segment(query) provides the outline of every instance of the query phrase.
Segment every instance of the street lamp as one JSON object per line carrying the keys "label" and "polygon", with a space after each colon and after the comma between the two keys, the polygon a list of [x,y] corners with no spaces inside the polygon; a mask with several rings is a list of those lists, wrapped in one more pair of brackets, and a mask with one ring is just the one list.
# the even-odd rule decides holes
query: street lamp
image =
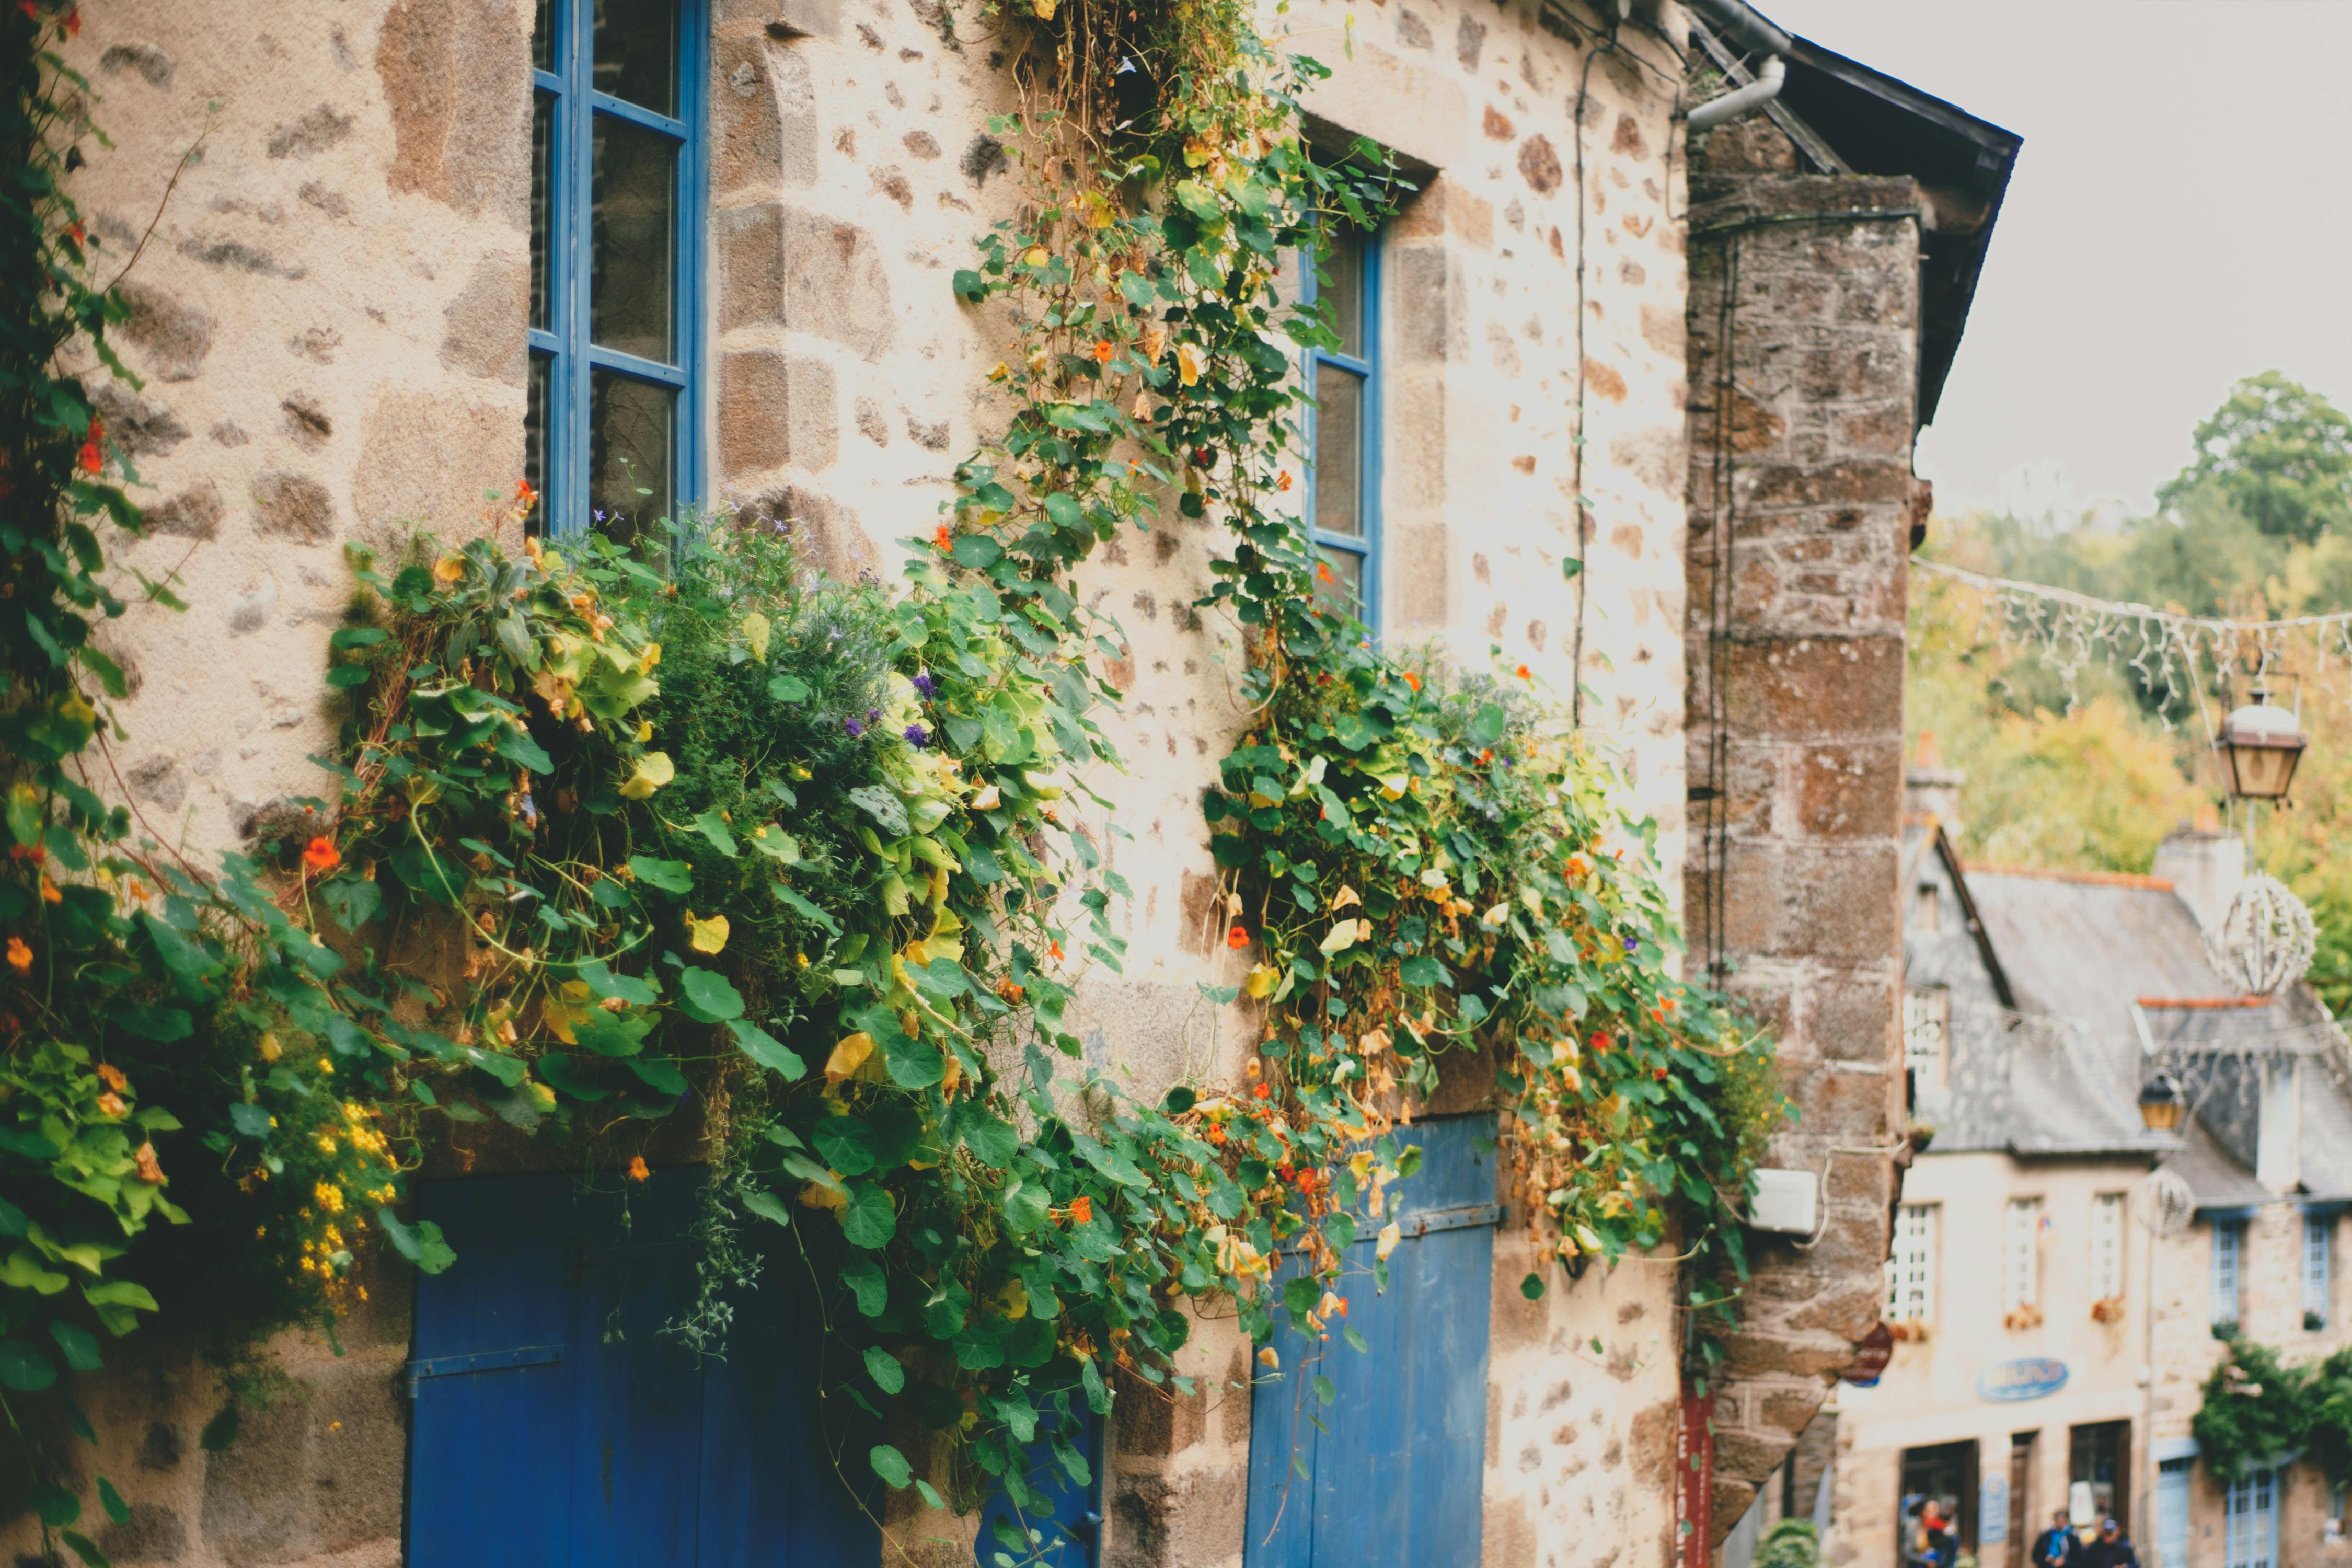
{"label": "street lamp", "polygon": [[2145,1126],[2151,1131],[2168,1132],[2179,1129],[2187,1110],[2187,1099],[2180,1081],[2169,1072],[2159,1071],[2147,1081],[2138,1096],[2137,1106]]}
{"label": "street lamp", "polygon": [[2285,797],[2299,759],[2307,743],[2294,713],[2271,703],[2269,690],[2257,685],[2250,694],[2253,700],[2230,712],[2222,723],[2216,744],[2229,767],[2231,795],[2237,798],[2277,802]]}

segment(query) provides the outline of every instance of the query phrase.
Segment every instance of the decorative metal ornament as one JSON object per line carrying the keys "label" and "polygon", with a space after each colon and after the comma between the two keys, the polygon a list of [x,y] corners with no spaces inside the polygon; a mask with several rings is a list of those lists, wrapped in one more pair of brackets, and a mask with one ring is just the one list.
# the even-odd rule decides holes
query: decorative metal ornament
{"label": "decorative metal ornament", "polygon": [[2247,878],[2221,922],[2206,935],[2205,954],[2216,972],[2248,994],[2267,995],[2301,978],[2313,961],[2316,932],[2311,912],[2294,894],[2271,876],[2258,872]]}
{"label": "decorative metal ornament", "polygon": [[2157,1237],[2173,1237],[2188,1227],[2193,1219],[2196,1205],[2195,1194],[2184,1177],[2167,1166],[2155,1170],[2140,1184],[2135,1205],[2142,1224]]}

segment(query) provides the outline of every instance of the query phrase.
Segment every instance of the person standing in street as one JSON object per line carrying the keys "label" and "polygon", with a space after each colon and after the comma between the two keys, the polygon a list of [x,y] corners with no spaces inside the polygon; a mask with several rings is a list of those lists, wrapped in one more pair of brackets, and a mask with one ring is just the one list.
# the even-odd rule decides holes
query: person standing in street
{"label": "person standing in street", "polygon": [[2118,1521],[2107,1517],[2102,1521],[2098,1536],[2084,1549],[2080,1560],[2080,1568],[2140,1568],[2137,1553],[2129,1539],[2122,1534]]}
{"label": "person standing in street", "polygon": [[2034,1539],[2031,1557],[2032,1568],[2086,1568],[2084,1547],[2074,1531],[2069,1527],[2067,1511],[2062,1508],[2053,1513],[2051,1527]]}

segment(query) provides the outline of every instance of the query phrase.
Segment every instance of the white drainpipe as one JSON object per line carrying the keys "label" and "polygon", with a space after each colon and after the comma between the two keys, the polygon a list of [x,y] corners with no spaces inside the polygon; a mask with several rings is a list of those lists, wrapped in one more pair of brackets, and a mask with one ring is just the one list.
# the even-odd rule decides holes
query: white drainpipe
{"label": "white drainpipe", "polygon": [[1688,129],[1695,133],[1742,118],[1759,109],[1780,94],[1785,77],[1785,61],[1777,55],[1765,58],[1751,82],[1693,109],[1688,115]]}
{"label": "white drainpipe", "polygon": [[1690,110],[1687,129],[1696,133],[1746,116],[1778,97],[1785,79],[1785,56],[1794,42],[1790,36],[1739,0],[1685,0],[1690,9],[1699,14],[1726,39],[1742,48],[1767,54],[1752,81]]}

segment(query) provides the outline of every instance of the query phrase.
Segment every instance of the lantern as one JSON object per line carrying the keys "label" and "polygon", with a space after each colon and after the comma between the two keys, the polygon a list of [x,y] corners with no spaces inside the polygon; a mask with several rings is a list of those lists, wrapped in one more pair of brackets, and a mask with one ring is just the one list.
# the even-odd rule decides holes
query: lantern
{"label": "lantern", "polygon": [[2159,1071],[2147,1081],[2139,1093],[2137,1106],[2145,1126],[2151,1131],[2173,1131],[2179,1128],[2187,1110],[2187,1099],[2179,1080],[2169,1072]]}
{"label": "lantern", "polygon": [[2294,714],[2270,702],[2268,690],[2256,686],[2251,702],[2230,712],[2221,726],[2216,744],[2229,769],[2231,794],[2237,798],[2276,802],[2285,797],[2305,742]]}

